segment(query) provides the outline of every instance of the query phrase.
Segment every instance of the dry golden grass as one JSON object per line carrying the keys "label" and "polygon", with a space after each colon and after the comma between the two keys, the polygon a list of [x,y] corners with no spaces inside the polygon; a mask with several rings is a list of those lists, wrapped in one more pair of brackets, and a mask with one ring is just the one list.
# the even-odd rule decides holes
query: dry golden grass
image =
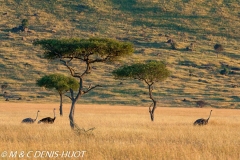
{"label": "dry golden grass", "polygon": [[[151,122],[149,116],[147,107],[121,106],[97,105],[76,105],[75,120],[78,125],[87,129],[92,127],[96,127],[92,134],[78,136],[71,131],[68,120],[69,104],[64,104],[64,117],[57,116],[55,123],[51,125],[37,124],[26,125],[20,123],[22,119],[28,117],[35,118],[37,110],[40,110],[39,118],[43,118],[48,116],[53,117],[52,108],[58,108],[58,104],[7,103],[0,103],[0,141],[1,143],[0,152],[22,151],[26,152],[33,151],[30,159],[54,159],[52,158],[34,158],[35,151],[59,151],[60,153],[70,151],[86,151],[83,158],[74,158],[79,159],[99,160],[103,159],[110,160],[116,159],[147,160],[171,159],[196,160],[210,159],[213,160],[233,160],[240,159],[239,146],[240,148],[240,111],[228,109],[213,109],[212,116],[207,126],[197,127],[192,125],[197,118],[207,118],[209,114],[210,108],[170,108],[160,107],[156,109],[155,122]],[[56,159],[70,159],[64,157]],[[5,158],[9,160],[14,158]],[[24,158],[15,158],[19,160]]]}

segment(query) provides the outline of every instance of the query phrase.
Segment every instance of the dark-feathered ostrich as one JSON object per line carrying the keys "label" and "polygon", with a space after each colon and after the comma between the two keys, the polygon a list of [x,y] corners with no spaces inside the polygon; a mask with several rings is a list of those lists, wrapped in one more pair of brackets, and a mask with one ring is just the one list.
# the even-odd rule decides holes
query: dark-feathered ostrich
{"label": "dark-feathered ostrich", "polygon": [[38,116],[38,112],[40,112],[38,109],[36,119],[28,118],[23,119],[22,122],[22,123],[26,123],[30,124],[35,122],[37,120]]}
{"label": "dark-feathered ostrich", "polygon": [[56,119],[55,112],[55,107],[53,110],[54,114],[54,118],[48,117],[42,119],[37,122],[39,123],[46,123],[50,124],[54,123],[55,119]]}
{"label": "dark-feathered ostrich", "polygon": [[211,115],[212,110],[211,109],[209,117],[207,118],[209,119],[202,119],[204,118],[198,119],[194,122],[194,125],[207,125]]}

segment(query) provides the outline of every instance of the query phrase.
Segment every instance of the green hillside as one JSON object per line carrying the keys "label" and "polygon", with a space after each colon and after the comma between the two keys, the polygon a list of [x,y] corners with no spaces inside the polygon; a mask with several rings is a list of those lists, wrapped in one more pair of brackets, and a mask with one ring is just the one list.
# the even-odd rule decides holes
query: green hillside
{"label": "green hillside", "polygon": [[[79,0],[75,1],[53,0],[32,1],[28,0],[0,0],[0,58],[1,76],[0,85],[7,84],[8,88],[1,90],[0,101],[5,101],[2,92],[7,92],[10,101],[23,102],[29,101],[38,103],[47,102],[58,102],[58,94],[35,85],[36,80],[46,74],[53,73],[62,73],[69,75],[65,67],[56,61],[49,62],[42,58],[43,51],[38,47],[32,45],[33,40],[47,38],[69,38],[74,37],[87,38],[96,36],[117,39],[123,41],[131,41],[135,47],[134,56],[121,62],[115,66],[111,65],[95,64],[93,73],[86,78],[86,87],[90,84],[101,84],[103,88],[97,88],[82,98],[79,103],[121,104],[149,106],[151,101],[148,97],[147,86],[140,82],[115,80],[110,73],[114,68],[122,64],[154,59],[165,61],[171,73],[171,77],[154,87],[154,96],[160,102],[159,106],[182,107],[197,107],[198,102],[205,102],[203,107],[230,108],[240,108],[240,20],[240,4],[238,0],[219,0],[215,1],[203,0],[196,1],[190,0],[174,0],[170,1],[160,0]],[[20,26],[23,19],[27,19],[29,23],[28,31],[13,32],[12,28]],[[213,47],[217,43],[222,44],[225,48],[218,57]],[[177,48],[173,50],[170,44],[165,42],[172,38],[176,43]],[[185,50],[191,43],[195,46],[193,51]],[[228,74],[224,75],[219,73],[225,68]],[[65,97],[64,102],[70,102]]]}

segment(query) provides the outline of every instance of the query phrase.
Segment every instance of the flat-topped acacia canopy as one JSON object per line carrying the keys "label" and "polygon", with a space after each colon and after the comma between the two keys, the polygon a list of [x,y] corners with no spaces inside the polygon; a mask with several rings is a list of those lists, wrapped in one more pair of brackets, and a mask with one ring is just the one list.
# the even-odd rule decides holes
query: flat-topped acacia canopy
{"label": "flat-topped acacia canopy", "polygon": [[44,53],[44,57],[48,59],[65,58],[74,58],[89,62],[90,63],[99,62],[112,61],[117,60],[121,57],[130,56],[133,52],[133,47],[132,43],[126,42],[121,42],[116,40],[103,38],[94,38],[84,39],[72,38],[70,39],[50,39],[38,40],[33,43],[35,45],[41,45],[42,47],[45,51]]}
{"label": "flat-topped acacia canopy", "polygon": [[115,77],[119,79],[121,78],[125,78],[136,79],[144,81],[149,84],[154,84],[152,83],[163,81],[168,77],[169,77],[170,73],[166,66],[163,62],[155,61],[150,61],[146,63],[137,63],[127,66],[129,65],[125,65],[117,69],[112,72]]}

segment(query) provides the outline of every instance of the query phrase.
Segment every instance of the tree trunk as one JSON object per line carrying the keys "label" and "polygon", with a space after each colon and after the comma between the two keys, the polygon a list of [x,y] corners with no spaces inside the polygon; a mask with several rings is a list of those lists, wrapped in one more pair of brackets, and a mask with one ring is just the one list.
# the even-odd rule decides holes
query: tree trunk
{"label": "tree trunk", "polygon": [[70,125],[70,126],[73,130],[75,126],[74,123],[75,123],[74,120],[74,115],[75,105],[77,101],[76,100],[72,100],[72,103],[69,115]]}
{"label": "tree trunk", "polygon": [[75,123],[74,121],[74,117],[75,105],[77,101],[81,96],[83,94],[82,90],[83,86],[83,81],[81,77],[79,79],[80,81],[79,82],[80,86],[77,94],[75,98],[74,97],[74,93],[72,89],[70,89],[71,96],[71,100],[72,102],[70,111],[69,116],[70,126],[73,130],[75,126],[74,124]]}
{"label": "tree trunk", "polygon": [[149,109],[150,117],[153,122],[154,120],[154,110],[155,112],[157,102],[155,101],[152,94],[153,88],[153,83],[150,84],[146,83],[148,84],[149,92],[149,96],[152,101],[153,101],[153,105],[152,110],[150,105]]}
{"label": "tree trunk", "polygon": [[60,106],[59,110],[60,112],[60,116],[63,116],[63,112],[62,105],[63,101],[62,94],[60,94]]}
{"label": "tree trunk", "polygon": [[150,107],[149,110],[151,121],[154,121],[154,112],[156,108],[156,101],[153,101],[153,108],[151,109]]}

